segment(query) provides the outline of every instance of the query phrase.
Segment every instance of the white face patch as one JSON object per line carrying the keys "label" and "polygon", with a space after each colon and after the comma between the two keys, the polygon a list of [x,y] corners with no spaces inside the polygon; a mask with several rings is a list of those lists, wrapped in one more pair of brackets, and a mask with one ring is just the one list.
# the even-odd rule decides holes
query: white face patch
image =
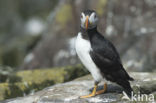
{"label": "white face patch", "polygon": [[85,23],[86,17],[84,13],[82,11],[81,16],[81,27],[84,28],[85,28]]}
{"label": "white face patch", "polygon": [[98,19],[94,11],[91,15],[90,14],[89,20],[91,24],[95,24],[96,23],[97,25],[97,21]]}
{"label": "white face patch", "polygon": [[[97,17],[95,12],[93,12],[89,17],[89,23],[88,28],[90,29],[95,27],[96,26],[97,26],[98,17]],[[89,15],[85,15],[82,11],[81,16],[81,27],[85,29],[85,23],[86,17]]]}

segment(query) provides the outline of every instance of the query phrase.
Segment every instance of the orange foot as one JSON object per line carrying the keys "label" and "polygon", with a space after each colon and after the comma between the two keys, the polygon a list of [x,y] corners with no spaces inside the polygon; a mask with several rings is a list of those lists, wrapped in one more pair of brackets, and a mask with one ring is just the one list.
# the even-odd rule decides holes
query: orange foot
{"label": "orange foot", "polygon": [[107,84],[105,82],[103,90],[96,91],[97,87],[97,85],[95,85],[93,90],[91,94],[83,96],[80,96],[80,98],[87,98],[95,96],[101,94],[105,92],[107,88]]}

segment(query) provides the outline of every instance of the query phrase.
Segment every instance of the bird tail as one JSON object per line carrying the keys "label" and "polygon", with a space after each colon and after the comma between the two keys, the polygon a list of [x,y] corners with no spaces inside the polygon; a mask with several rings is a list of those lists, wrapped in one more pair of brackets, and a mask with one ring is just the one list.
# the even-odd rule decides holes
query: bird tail
{"label": "bird tail", "polygon": [[[123,88],[127,95],[131,98],[131,94],[133,91],[133,90],[130,85],[129,81],[125,80],[120,80],[122,81],[118,81],[117,84],[118,84],[123,87]],[[132,77],[132,79],[133,79],[133,78]]]}
{"label": "bird tail", "polygon": [[131,77],[129,75],[125,70],[123,66],[121,66],[123,71],[125,72],[126,76],[129,81],[133,81],[135,80]]}
{"label": "bird tail", "polygon": [[133,78],[129,76],[129,80],[131,81],[135,81],[134,80]]}

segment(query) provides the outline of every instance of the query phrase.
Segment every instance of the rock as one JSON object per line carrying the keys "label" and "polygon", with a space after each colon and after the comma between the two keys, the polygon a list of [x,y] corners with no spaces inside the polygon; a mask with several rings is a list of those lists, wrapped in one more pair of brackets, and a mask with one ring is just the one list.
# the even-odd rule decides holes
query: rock
{"label": "rock", "polygon": [[[124,64],[126,68],[132,71],[146,71],[144,72],[154,71],[156,59],[156,30],[155,31],[156,23],[152,21],[156,21],[155,8],[156,5],[155,0],[151,0],[147,1],[145,0],[141,1],[131,0],[85,0],[60,0],[55,9],[51,14],[50,12],[47,28],[45,33],[44,31],[44,35],[39,42],[31,52],[31,59],[29,59],[29,62],[24,62],[21,69],[30,69],[41,68],[45,67],[58,66],[71,65],[79,63],[75,52],[69,43],[77,34],[79,31],[80,17],[81,11],[86,9],[91,8],[97,11],[99,18],[98,30],[107,38],[113,42],[115,46],[118,50]],[[74,46],[73,42],[70,43]],[[25,56],[29,58],[29,55]]]}
{"label": "rock", "polygon": [[[4,4],[0,6],[0,14],[4,14],[0,16],[0,23],[1,21],[0,28],[0,64],[1,64],[14,67],[19,67],[23,61],[24,58],[27,53],[31,51],[34,46],[38,41],[43,31],[43,29],[38,27],[45,26],[43,25],[39,25],[39,22],[34,22],[36,23],[33,22],[38,20],[36,19],[39,18],[39,20],[38,21],[46,21],[46,19],[50,11],[52,11],[55,6],[56,5],[58,0],[54,0],[50,1],[48,0],[40,1],[36,0],[32,2],[31,0],[27,1],[18,1],[15,3],[11,2],[13,1],[5,0],[1,0],[0,3],[0,4]],[[4,7],[5,9],[5,10],[3,9]],[[33,19],[34,21],[31,20]],[[35,31],[37,32],[32,32]],[[29,5],[29,9],[28,7]]]}
{"label": "rock", "polygon": [[[8,83],[0,83],[0,100],[8,99],[9,98],[13,98],[26,95],[27,94],[34,93],[34,92],[42,89],[51,85],[53,85],[57,83],[60,83],[75,79],[76,78],[84,75],[88,73],[89,72],[85,71],[83,66],[81,65],[77,65],[75,66],[71,66],[52,68],[46,69],[42,69],[30,70],[20,71],[15,74],[15,76],[10,79]],[[12,80],[16,80],[17,81],[12,81]]]}
{"label": "rock", "polygon": [[40,36],[39,35],[35,36],[29,35],[23,35],[25,36],[20,37],[22,36],[17,36],[16,39],[10,40],[10,43],[6,44],[1,43],[4,45],[1,45],[0,43],[0,48],[3,48],[0,51],[0,64],[3,65],[14,67],[14,68],[20,65],[22,64],[20,63],[22,63],[25,56],[29,50],[33,48],[33,47],[37,42],[40,38]]}
{"label": "rock", "polygon": [[[104,15],[103,9],[106,7],[107,1],[108,0],[101,0],[93,1],[85,0],[87,1],[81,0],[77,1],[69,0],[60,0],[54,11],[51,12],[49,16],[48,26],[46,27],[47,29],[44,36],[43,37],[32,51],[31,54],[32,58],[27,62],[24,61],[22,66],[21,69],[29,69],[42,68],[46,67],[57,66],[74,65],[80,63],[77,57],[74,46],[75,46],[74,43],[75,41],[73,39],[77,34],[79,30],[79,21],[80,13],[85,7],[86,9],[86,5],[90,5],[91,6],[97,10],[99,15],[101,16]],[[29,53],[26,57],[26,58],[29,57]],[[94,4],[96,5],[91,5]],[[49,45],[50,43],[50,47]],[[57,43],[57,47],[56,45]]]}
{"label": "rock", "polygon": [[[82,77],[69,82],[64,83],[55,85],[44,89],[40,91],[33,94],[34,95],[29,95],[24,97],[20,97],[3,101],[1,102],[4,103],[55,103],[53,102],[58,103],[109,103],[130,103],[133,101],[123,100],[120,98],[123,96],[122,91],[123,89],[119,86],[116,84],[109,82],[106,83],[108,83],[108,87],[106,93],[100,94],[102,95],[97,95],[97,96],[85,99],[80,99],[79,96],[85,95],[90,93],[93,88],[93,81],[91,76],[89,75]],[[129,74],[136,79],[134,80],[136,81],[131,82],[131,84],[135,93],[138,93],[139,91],[148,95],[146,96],[155,95],[156,93],[156,73],[141,73],[133,72]],[[99,89],[103,88],[102,87],[102,83],[101,82],[98,88]],[[147,103],[145,100],[143,102]],[[103,82],[106,82],[105,79]]]}

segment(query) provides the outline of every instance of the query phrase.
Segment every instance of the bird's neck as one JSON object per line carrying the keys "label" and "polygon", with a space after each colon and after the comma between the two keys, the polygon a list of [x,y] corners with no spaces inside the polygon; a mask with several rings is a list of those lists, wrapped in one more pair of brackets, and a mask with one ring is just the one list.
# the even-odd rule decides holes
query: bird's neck
{"label": "bird's neck", "polygon": [[94,36],[97,32],[97,25],[96,27],[89,29],[85,29],[81,27],[80,30],[82,32],[82,36],[84,39],[88,39],[88,41],[90,37]]}

